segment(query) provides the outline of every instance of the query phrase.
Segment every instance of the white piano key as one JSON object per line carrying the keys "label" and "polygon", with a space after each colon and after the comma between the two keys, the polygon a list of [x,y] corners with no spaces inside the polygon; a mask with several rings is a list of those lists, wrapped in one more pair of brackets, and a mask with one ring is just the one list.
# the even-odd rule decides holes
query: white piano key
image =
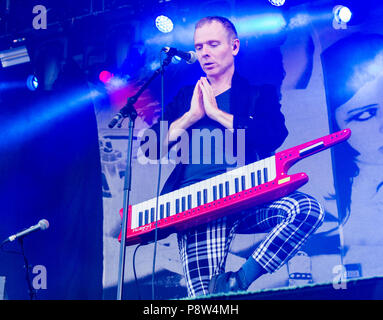
{"label": "white piano key", "polygon": [[145,206],[141,203],[133,207],[132,208],[132,219],[131,226],[132,228],[136,228],[140,226],[139,216],[140,212],[144,212],[145,208],[144,210]]}
{"label": "white piano key", "polygon": [[192,197],[192,208],[196,208],[197,206],[197,192],[198,190],[197,186],[199,185],[193,185],[190,190],[190,191],[189,195],[190,193]]}
{"label": "white piano key", "polygon": [[133,207],[132,206],[131,219],[131,227],[132,229],[137,227],[138,225],[138,219],[137,221],[138,215],[138,211]]}
{"label": "white piano key", "polygon": [[273,156],[269,158],[270,165],[269,168],[269,173],[270,179],[269,177],[270,181],[271,181],[275,179],[276,179],[276,169],[275,156]]}

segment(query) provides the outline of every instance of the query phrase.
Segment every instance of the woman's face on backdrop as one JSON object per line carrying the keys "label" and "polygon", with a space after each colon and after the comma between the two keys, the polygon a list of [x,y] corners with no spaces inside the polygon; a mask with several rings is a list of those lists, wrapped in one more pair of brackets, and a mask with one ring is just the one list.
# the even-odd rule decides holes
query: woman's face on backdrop
{"label": "woman's face on backdrop", "polygon": [[341,129],[350,128],[352,132],[351,136],[348,141],[351,146],[361,154],[358,157],[358,161],[371,164],[383,164],[383,77],[383,73],[374,80],[367,83],[361,87],[353,97],[337,109],[335,115],[337,123]]}

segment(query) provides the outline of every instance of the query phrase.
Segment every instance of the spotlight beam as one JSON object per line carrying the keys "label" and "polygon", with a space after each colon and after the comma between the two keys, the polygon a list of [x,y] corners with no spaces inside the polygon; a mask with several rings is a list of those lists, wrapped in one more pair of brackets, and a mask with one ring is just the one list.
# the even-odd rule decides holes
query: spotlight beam
{"label": "spotlight beam", "polygon": [[102,96],[101,92],[86,90],[86,92],[82,91],[67,96],[59,102],[47,105],[44,103],[37,105],[32,109],[22,113],[19,113],[8,119],[1,124],[2,129],[0,139],[0,150],[2,149],[6,150],[16,144],[21,143],[34,136],[46,128],[56,119],[60,117],[74,113],[78,110],[85,107],[90,102]]}

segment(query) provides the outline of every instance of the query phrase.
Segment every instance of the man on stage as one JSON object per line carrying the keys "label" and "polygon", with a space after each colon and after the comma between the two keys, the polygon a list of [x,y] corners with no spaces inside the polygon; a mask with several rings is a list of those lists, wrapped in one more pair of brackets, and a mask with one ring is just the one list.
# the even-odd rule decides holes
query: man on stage
{"label": "man on stage", "polygon": [[[313,232],[323,223],[324,213],[319,203],[309,195],[299,192],[295,192],[287,196],[266,204],[220,218],[210,223],[191,228],[178,234],[178,244],[189,296],[194,297],[206,294],[245,290],[257,279],[267,273],[273,273],[294,256]],[[241,77],[235,67],[235,58],[240,48],[240,42],[234,25],[226,17],[204,17],[195,26],[194,43],[199,62],[206,77],[201,77],[195,85],[183,87],[166,109],[164,119],[170,123],[168,134],[164,142],[165,149],[176,143],[182,134],[186,132],[191,140],[193,129],[230,130],[235,134],[238,129],[245,129],[244,147],[246,164],[254,162],[270,156],[281,146],[288,134],[276,89],[271,85],[254,86],[247,80]],[[224,161],[214,161],[218,159],[225,159],[225,148],[211,143],[211,164],[193,161],[193,149],[189,153],[190,162],[178,164],[164,186],[162,194],[181,188],[226,172],[234,166]],[[230,245],[236,232],[245,230],[249,232],[267,232],[266,237],[237,272],[225,272],[225,264]],[[160,124],[153,126],[159,132]]]}

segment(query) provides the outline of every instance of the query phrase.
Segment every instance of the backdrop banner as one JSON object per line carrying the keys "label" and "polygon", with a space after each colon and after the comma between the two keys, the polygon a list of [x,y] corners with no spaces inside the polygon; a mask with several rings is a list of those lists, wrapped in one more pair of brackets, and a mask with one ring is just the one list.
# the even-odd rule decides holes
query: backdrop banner
{"label": "backdrop banner", "polygon": [[[237,71],[255,84],[272,83],[280,89],[282,110],[285,116],[289,135],[278,151],[283,150],[345,128],[352,129],[352,137],[345,143],[302,160],[291,168],[289,173],[306,172],[311,180],[299,190],[315,196],[326,210],[325,222],[289,262],[275,273],[265,275],[252,284],[248,291],[333,282],[335,287],[347,279],[383,275],[383,235],[376,230],[383,218],[383,173],[382,134],[383,118],[381,108],[383,79],[382,74],[383,35],[375,34],[383,30],[380,21],[374,20],[355,26],[336,28],[330,23],[326,25],[315,20],[307,23],[304,28],[291,26],[281,35],[264,35],[255,37],[239,32],[241,43],[240,54],[236,57]],[[144,79],[151,75],[154,65],[158,66],[158,52],[162,45],[137,35],[136,43],[144,43],[141,52],[141,63],[136,65],[135,77],[119,79],[124,83],[120,87],[106,86],[109,98],[95,101],[98,126],[103,180],[104,231],[103,242],[103,282],[105,299],[115,299],[119,252],[120,245],[118,239],[121,228],[120,210],[123,203],[123,182],[127,158],[127,120],[121,128],[109,129],[107,125],[113,116],[138,89]],[[153,244],[127,247],[124,299],[151,299],[154,266],[155,295],[157,299],[181,298],[187,295],[178,249],[176,233],[158,241],[155,257]],[[169,65],[165,72],[163,89],[159,78],[146,90],[136,105],[138,116],[135,125],[133,151],[131,205],[156,196],[159,169],[157,164],[142,164],[138,155],[140,131],[157,122],[161,111],[161,92],[163,92],[165,107],[183,85],[194,84],[202,74],[198,63],[190,65],[182,63]],[[227,270],[237,270],[266,234],[237,234],[232,244],[226,266]],[[185,48],[193,50],[193,28],[183,34]],[[162,164],[161,187],[173,168],[173,164]],[[178,47],[177,33],[165,43]],[[234,24],[241,19],[233,17]]]}

